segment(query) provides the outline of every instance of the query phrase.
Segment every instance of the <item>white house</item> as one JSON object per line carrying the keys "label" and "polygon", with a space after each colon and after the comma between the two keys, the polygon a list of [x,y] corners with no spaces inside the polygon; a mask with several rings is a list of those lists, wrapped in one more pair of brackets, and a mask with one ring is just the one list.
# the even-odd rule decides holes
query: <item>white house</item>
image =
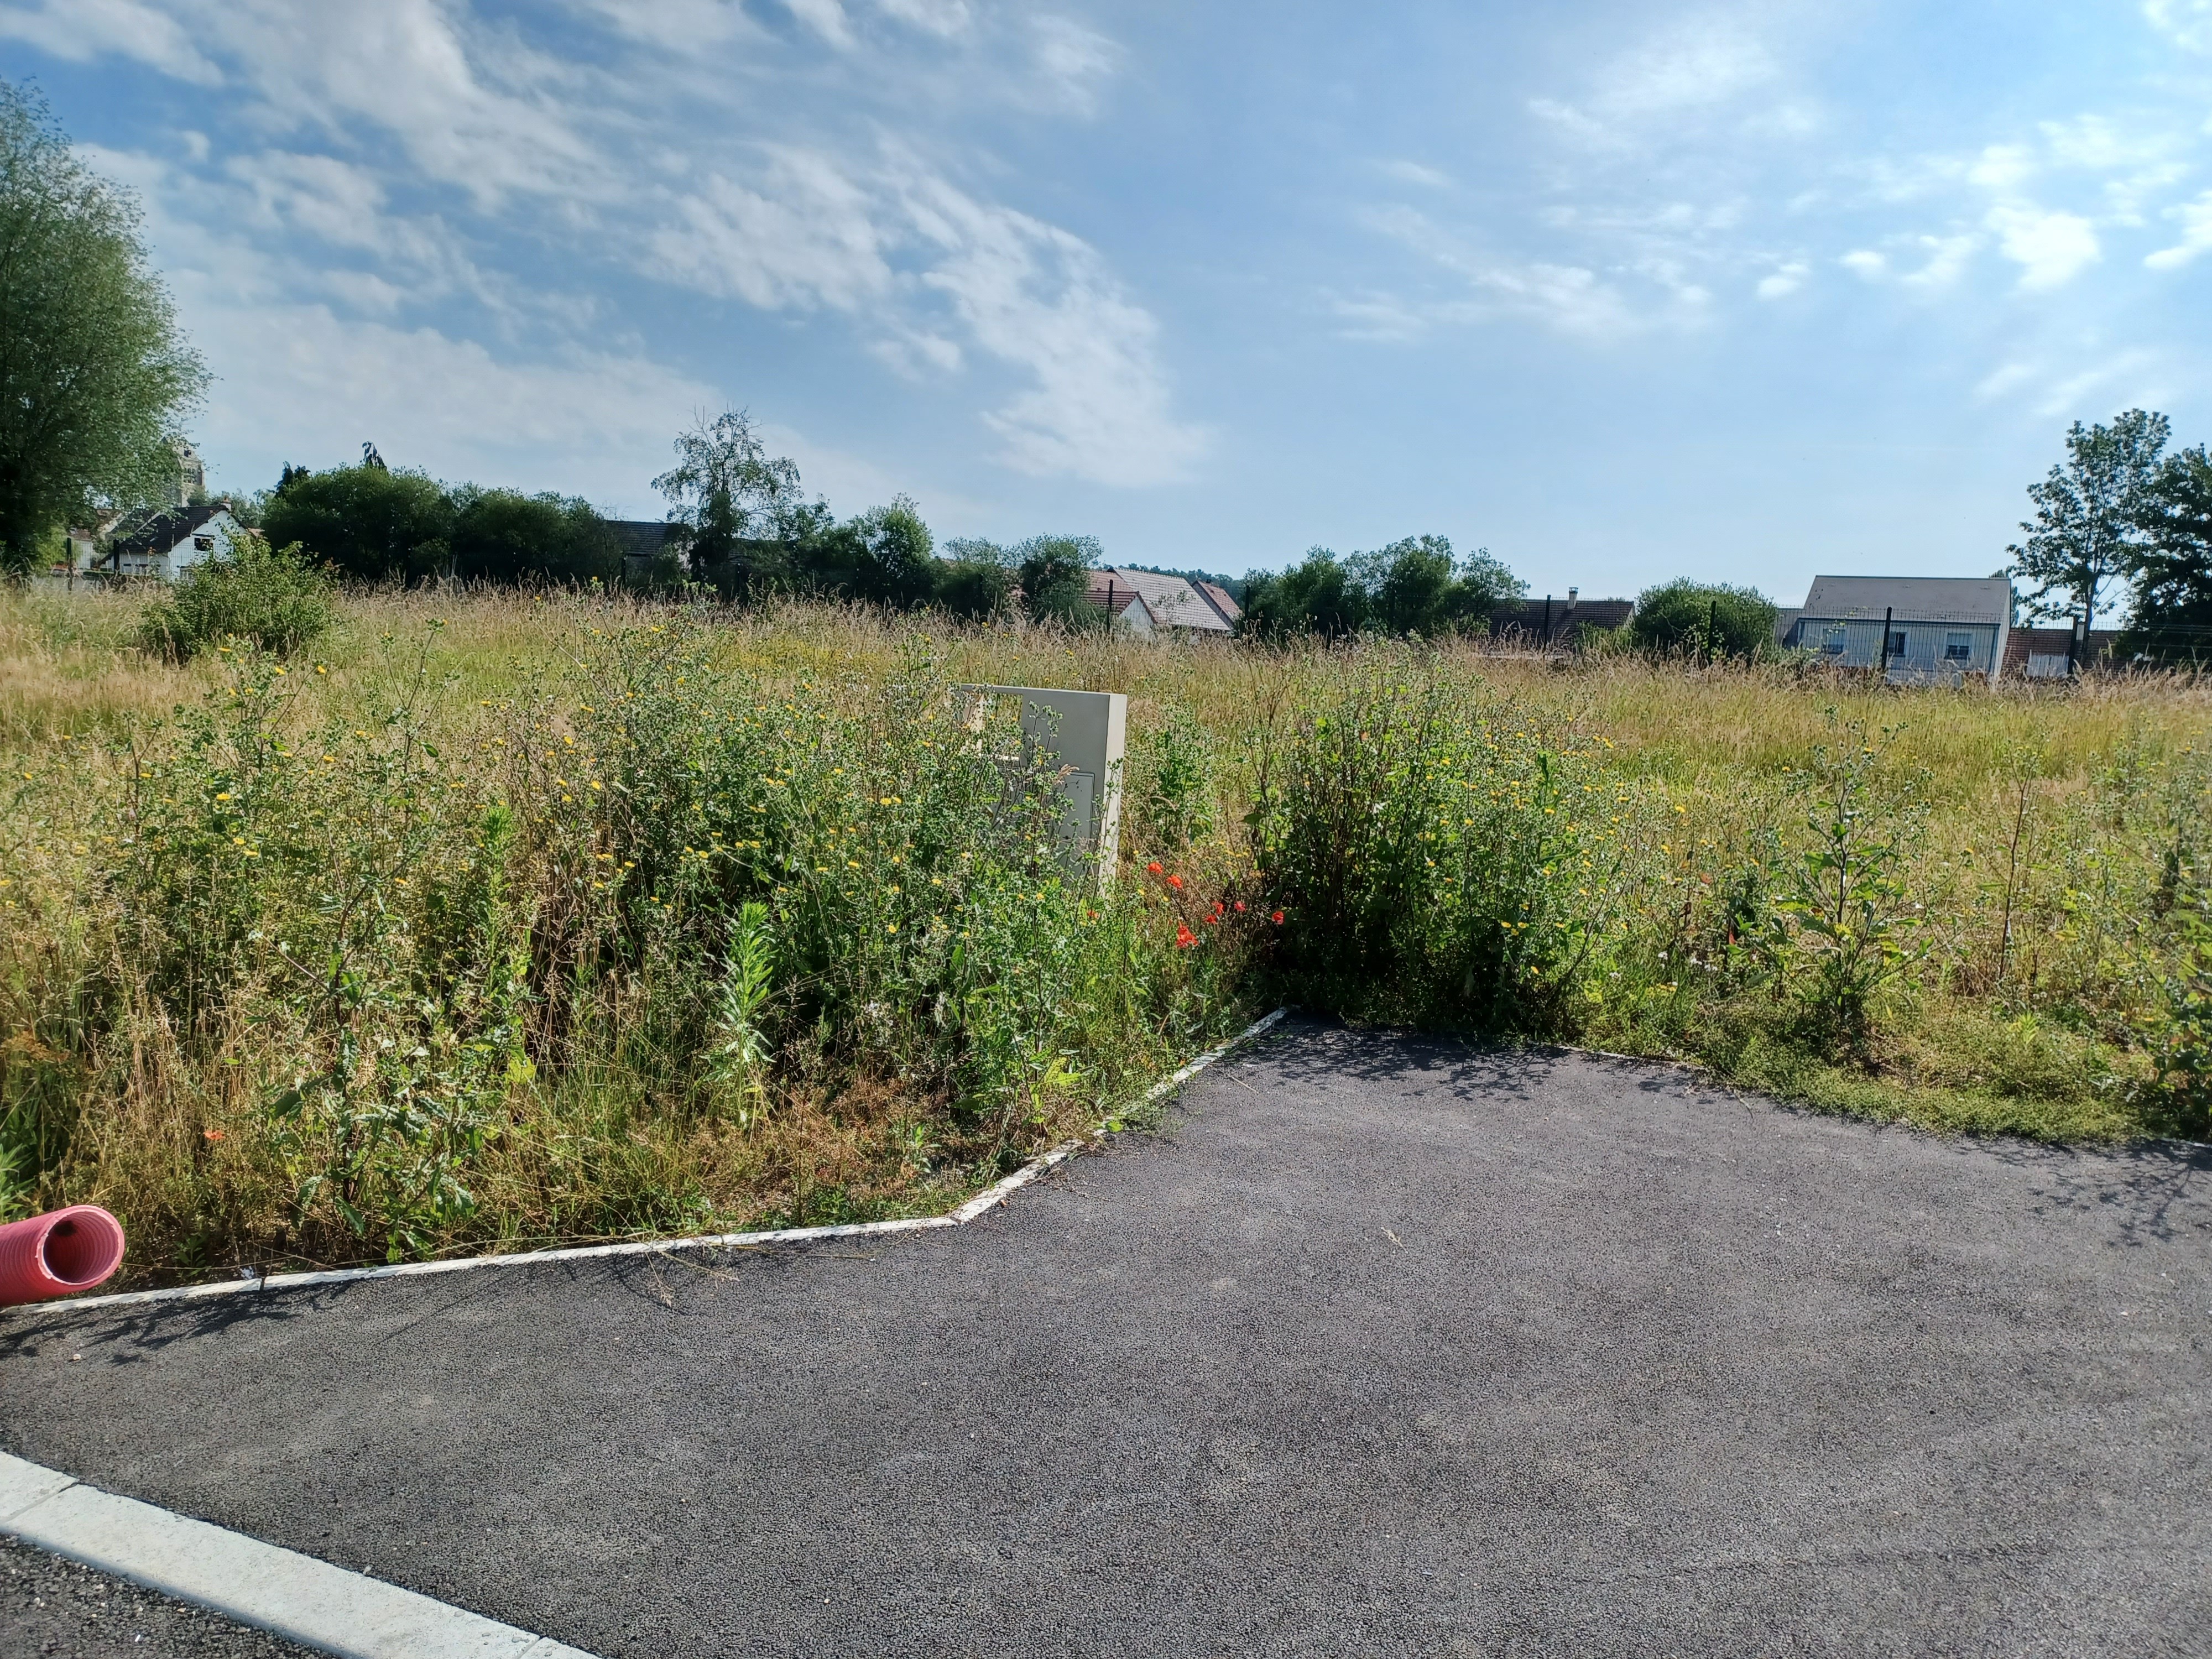
{"label": "white house", "polygon": [[1985,674],[1992,682],[2002,673],[2014,618],[2014,595],[2008,578],[1819,576],[1815,577],[1802,608],[1784,613],[1778,624],[1778,640],[1785,647],[1810,651],[1841,665],[1881,669],[1892,681],[1958,680],[1967,673]]}
{"label": "white house", "polygon": [[79,568],[129,577],[154,577],[173,581],[196,566],[224,552],[233,539],[244,532],[245,526],[234,517],[228,500],[220,499],[194,506],[167,508],[112,538],[104,551],[95,553]]}
{"label": "white house", "polygon": [[1109,568],[1086,571],[1085,599],[1103,609],[1119,623],[1143,637],[1162,633],[1227,637],[1243,613],[1234,599],[1217,584],[1124,568]]}

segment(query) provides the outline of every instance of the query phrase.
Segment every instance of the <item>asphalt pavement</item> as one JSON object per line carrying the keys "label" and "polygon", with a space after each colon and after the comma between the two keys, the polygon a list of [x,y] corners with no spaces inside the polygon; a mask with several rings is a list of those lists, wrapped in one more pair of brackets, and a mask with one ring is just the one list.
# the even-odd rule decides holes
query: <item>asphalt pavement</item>
{"label": "asphalt pavement", "polygon": [[1290,1026],[1200,1077],[1161,1135],[1123,1137],[964,1229],[791,1249],[564,1264],[77,1316],[0,1315],[0,1449],[609,1656],[1019,1655],[2212,1654],[2212,1152],[2176,1146],[2099,1154],[1940,1139],[1735,1098],[1674,1069]]}

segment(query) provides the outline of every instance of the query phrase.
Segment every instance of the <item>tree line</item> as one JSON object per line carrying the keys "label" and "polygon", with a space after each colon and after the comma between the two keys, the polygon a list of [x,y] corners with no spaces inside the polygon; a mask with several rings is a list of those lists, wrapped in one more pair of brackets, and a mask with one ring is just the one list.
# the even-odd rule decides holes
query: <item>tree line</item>
{"label": "tree line", "polygon": [[2204,445],[2168,454],[2172,423],[2164,414],[2136,409],[2124,411],[2108,425],[2073,423],[2066,436],[2066,459],[2028,489],[2034,517],[2022,522],[2023,539],[2007,550],[2014,562],[2001,574],[2036,584],[2027,601],[2030,614],[2091,627],[2110,585],[2123,582],[2129,591],[2129,619],[2118,645],[2118,655],[2162,664],[2212,661],[2212,454]]}

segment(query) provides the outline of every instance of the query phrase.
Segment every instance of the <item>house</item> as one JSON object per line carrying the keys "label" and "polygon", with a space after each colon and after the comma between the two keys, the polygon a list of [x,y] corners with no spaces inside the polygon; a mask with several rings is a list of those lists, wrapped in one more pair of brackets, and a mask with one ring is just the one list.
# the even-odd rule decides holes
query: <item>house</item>
{"label": "house", "polygon": [[1548,650],[1556,646],[1575,646],[1586,630],[1614,629],[1627,623],[1634,610],[1633,600],[1615,599],[1581,601],[1578,589],[1570,588],[1563,602],[1548,594],[1544,599],[1510,601],[1494,609],[1490,617],[1491,638],[1539,650]]}
{"label": "house", "polygon": [[[80,568],[123,577],[149,577],[174,581],[191,569],[225,551],[233,539],[245,533],[245,526],[236,519],[227,498],[167,508],[118,529],[101,550],[89,553],[89,562]],[[72,538],[73,550],[89,547]]]}
{"label": "house", "polygon": [[1085,599],[1142,637],[1167,632],[1190,636],[1228,637],[1243,614],[1236,601],[1217,584],[1121,567],[1086,571]]}
{"label": "house", "polygon": [[1838,665],[1875,669],[1894,682],[1949,679],[1954,683],[1968,672],[1998,678],[2006,666],[2015,607],[2008,578],[1837,576],[1820,575],[1778,641],[1785,648],[1809,651]]}
{"label": "house", "polygon": [[634,585],[647,585],[652,580],[661,561],[676,554],[680,545],[671,544],[683,526],[660,520],[642,521],[608,520],[604,522],[620,549],[625,580]]}

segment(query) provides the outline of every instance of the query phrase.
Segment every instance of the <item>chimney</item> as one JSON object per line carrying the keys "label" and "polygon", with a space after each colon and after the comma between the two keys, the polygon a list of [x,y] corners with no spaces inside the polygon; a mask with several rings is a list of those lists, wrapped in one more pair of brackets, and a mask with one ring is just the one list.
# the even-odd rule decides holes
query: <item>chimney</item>
{"label": "chimney", "polygon": [[1567,610],[1572,610],[1577,602],[1578,588],[1571,586],[1567,595],[1566,606]]}

